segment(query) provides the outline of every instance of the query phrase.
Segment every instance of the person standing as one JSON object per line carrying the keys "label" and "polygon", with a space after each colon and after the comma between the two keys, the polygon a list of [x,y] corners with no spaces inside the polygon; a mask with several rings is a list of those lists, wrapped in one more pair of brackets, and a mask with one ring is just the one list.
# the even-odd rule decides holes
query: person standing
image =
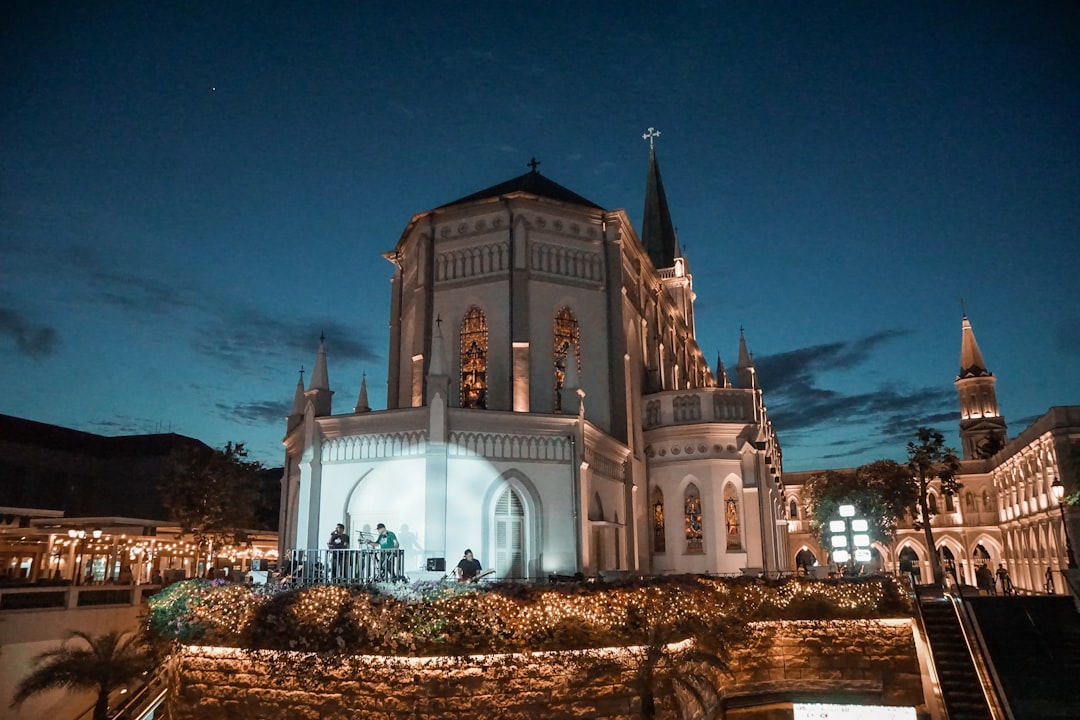
{"label": "person standing", "polygon": [[465,549],[463,557],[455,568],[455,572],[458,582],[464,582],[475,581],[482,568],[480,562],[474,558],[471,549]]}
{"label": "person standing", "polygon": [[399,543],[395,533],[387,529],[384,523],[379,522],[376,527],[377,535],[375,540],[369,543],[379,549],[379,580],[384,581],[396,579],[390,575],[397,575],[389,572],[389,568],[393,567],[393,555],[390,551],[395,550],[399,548]]}
{"label": "person standing", "polygon": [[348,550],[349,544],[349,538],[345,531],[345,525],[338,523],[329,538],[327,546],[330,550],[330,561],[332,577],[337,578],[342,576],[345,565],[345,553],[341,551]]}
{"label": "person standing", "polygon": [[1014,588],[1008,571],[1003,564],[999,564],[996,574],[998,580],[1001,587],[1002,595],[1008,596],[1014,594]]}

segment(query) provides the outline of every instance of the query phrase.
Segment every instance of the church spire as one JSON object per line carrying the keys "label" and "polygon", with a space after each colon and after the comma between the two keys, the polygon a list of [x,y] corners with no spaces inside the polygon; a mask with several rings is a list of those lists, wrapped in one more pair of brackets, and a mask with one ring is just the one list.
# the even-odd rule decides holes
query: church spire
{"label": "church spire", "polygon": [[718,351],[717,355],[716,368],[716,379],[717,387],[724,388],[730,388],[731,386],[730,380],[720,355]]}
{"label": "church spire", "polygon": [[659,269],[673,267],[677,249],[677,241],[663,185],[653,142],[661,134],[652,127],[642,137],[650,141],[650,150],[641,238],[643,244],[655,268]]}
{"label": "church spire", "polygon": [[357,403],[354,409],[354,413],[363,413],[370,412],[371,410],[368,399],[368,393],[366,383],[366,372],[362,376],[362,380],[359,392]]}
{"label": "church spire", "polygon": [[325,344],[325,335],[320,335],[320,343],[314,368],[311,377],[309,388],[306,395],[312,399],[316,416],[326,416],[331,414],[331,398],[333,393],[330,389],[329,385]]}
{"label": "church spire", "polygon": [[960,433],[964,460],[969,460],[989,457],[1002,448],[1007,441],[1007,426],[1000,412],[995,391],[996,378],[987,368],[976,340],[969,318],[964,314],[962,320],[960,371],[954,382],[958,392],[961,412]]}
{"label": "church spire", "polygon": [[304,414],[306,405],[305,390],[303,380],[304,370],[301,368],[290,411],[287,420],[287,430],[291,430],[301,422]]}
{"label": "church spire", "polygon": [[740,335],[738,359],[736,370],[739,381],[739,388],[758,388],[756,372],[752,356],[748,350],[743,329],[740,327]]}

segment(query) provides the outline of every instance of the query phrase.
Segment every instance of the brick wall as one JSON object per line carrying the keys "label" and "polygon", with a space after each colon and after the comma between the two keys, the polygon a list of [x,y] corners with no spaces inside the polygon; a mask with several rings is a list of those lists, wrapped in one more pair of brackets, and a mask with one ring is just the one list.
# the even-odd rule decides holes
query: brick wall
{"label": "brick wall", "polygon": [[[605,720],[628,720],[642,716],[634,668],[626,652],[599,653],[607,671],[588,678],[587,668],[594,665],[595,656],[570,653],[477,656],[457,658],[410,659],[352,656],[336,660],[300,653],[250,653],[234,649],[186,647],[173,662],[169,706],[172,720],[321,720],[362,717],[366,720],[397,720],[428,718],[595,718]],[[842,695],[872,704],[920,706],[924,697],[910,623],[905,621],[755,622],[749,639],[735,650],[731,660],[734,674],[720,677],[730,719],[777,718],[776,703],[819,696],[834,701]],[[658,718],[675,717],[672,697],[658,697]],[[772,703],[771,710],[753,708]]]}

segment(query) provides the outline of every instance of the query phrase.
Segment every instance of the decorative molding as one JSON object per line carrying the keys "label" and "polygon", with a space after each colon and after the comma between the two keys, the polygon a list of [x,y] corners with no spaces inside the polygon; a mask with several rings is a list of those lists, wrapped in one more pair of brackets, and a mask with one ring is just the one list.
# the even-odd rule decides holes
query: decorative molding
{"label": "decorative molding", "polygon": [[449,434],[448,443],[448,455],[452,457],[482,457],[496,459],[517,459],[541,461],[566,462],[571,461],[571,445],[565,437],[519,435],[521,434],[454,431]]}
{"label": "decorative molding", "polygon": [[507,273],[510,268],[510,256],[508,240],[498,242],[441,252],[435,257],[435,282],[441,282],[458,280],[486,275]]}
{"label": "decorative molding", "polygon": [[593,446],[586,446],[584,454],[584,460],[589,466],[591,472],[623,484],[626,479],[628,472],[627,462],[602,453]]}
{"label": "decorative molding", "polygon": [[324,440],[321,447],[321,461],[325,463],[416,456],[424,454],[427,443],[427,431],[417,430],[383,434],[350,436]]}
{"label": "decorative molding", "polygon": [[541,273],[557,275],[597,282],[602,281],[602,262],[600,254],[592,251],[569,248],[561,245],[533,242],[530,247],[530,270]]}

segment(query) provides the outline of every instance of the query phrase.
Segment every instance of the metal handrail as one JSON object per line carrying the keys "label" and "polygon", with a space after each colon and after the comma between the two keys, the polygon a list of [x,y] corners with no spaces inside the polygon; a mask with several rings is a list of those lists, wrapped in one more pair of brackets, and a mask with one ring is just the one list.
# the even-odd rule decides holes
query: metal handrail
{"label": "metal handrail", "polygon": [[996,671],[988,652],[977,623],[970,615],[970,609],[964,601],[961,592],[953,593],[947,587],[943,589],[944,598],[950,603],[958,619],[964,643],[979,678],[981,688],[992,716],[992,720],[1014,720],[1014,716],[1009,706]]}
{"label": "metal handrail", "polygon": [[327,584],[353,586],[381,582],[395,582],[407,580],[404,565],[404,550],[399,548],[389,549],[375,549],[367,548],[334,550],[321,549],[291,549],[285,554],[281,580],[282,584],[292,586],[305,586]]}

